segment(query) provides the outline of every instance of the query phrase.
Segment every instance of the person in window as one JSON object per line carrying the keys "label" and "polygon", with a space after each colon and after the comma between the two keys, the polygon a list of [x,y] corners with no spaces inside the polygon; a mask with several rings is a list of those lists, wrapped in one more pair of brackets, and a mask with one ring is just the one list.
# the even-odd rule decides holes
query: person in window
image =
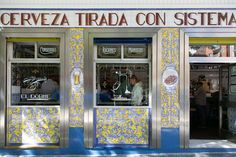
{"label": "person in window", "polygon": [[199,127],[206,127],[207,115],[207,109],[206,96],[206,92],[203,86],[203,83],[202,82],[198,82],[198,88],[196,92],[194,94],[195,102],[197,109],[197,111],[199,119]]}
{"label": "person in window", "polygon": [[112,97],[111,85],[110,87],[109,82],[108,80],[104,80],[101,84],[100,88],[101,87],[100,97],[100,101],[103,102],[110,102]]}
{"label": "person in window", "polygon": [[51,95],[50,98],[51,100],[58,101],[60,99],[59,96],[60,98],[59,93],[59,86],[57,82],[50,78],[48,79],[46,80],[48,81],[44,81],[41,86],[41,93],[45,94],[49,94]]}
{"label": "person in window", "polygon": [[132,75],[130,79],[130,83],[133,87],[131,94],[131,97],[132,105],[136,105],[138,106],[142,105],[143,95],[143,86],[142,82],[138,80],[137,76],[133,75]]}
{"label": "person in window", "polygon": [[200,75],[198,79],[199,82],[202,82],[203,86],[203,88],[205,91],[205,92],[209,93],[210,91],[210,85],[209,81],[206,80],[205,75]]}

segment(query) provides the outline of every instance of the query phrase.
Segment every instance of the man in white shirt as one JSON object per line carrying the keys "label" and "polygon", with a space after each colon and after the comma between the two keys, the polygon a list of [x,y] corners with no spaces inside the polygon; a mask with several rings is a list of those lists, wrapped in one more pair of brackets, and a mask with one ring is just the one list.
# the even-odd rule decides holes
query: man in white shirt
{"label": "man in white shirt", "polygon": [[132,104],[135,105],[139,106],[142,105],[143,95],[143,85],[141,81],[139,81],[135,75],[132,75],[130,79],[130,83],[133,87],[131,94]]}

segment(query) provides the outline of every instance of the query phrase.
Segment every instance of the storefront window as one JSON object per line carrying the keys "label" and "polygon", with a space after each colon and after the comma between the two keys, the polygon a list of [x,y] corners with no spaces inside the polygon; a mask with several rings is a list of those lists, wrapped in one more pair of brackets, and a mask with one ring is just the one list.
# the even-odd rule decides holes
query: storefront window
{"label": "storefront window", "polygon": [[61,74],[61,67],[63,63],[60,58],[60,38],[7,38],[7,92],[6,121],[6,146],[22,146],[29,147],[27,146],[41,147],[54,146],[58,147],[61,143],[61,138],[63,134],[61,130],[64,126],[60,121],[60,115],[63,111],[63,105],[60,100],[64,98],[62,97],[60,91],[62,87],[60,86],[63,82]]}
{"label": "storefront window", "polygon": [[34,43],[18,42],[14,42],[13,45],[13,58],[34,58],[35,52],[35,45]]}
{"label": "storefront window", "polygon": [[59,95],[60,87],[59,89],[60,82],[60,78],[59,74],[60,70],[60,65],[58,64],[42,63],[44,64],[24,63],[12,63],[11,69],[12,67],[11,90],[11,105],[59,105]]}
{"label": "storefront window", "polygon": [[203,38],[197,37],[193,37],[195,38],[190,38],[189,53],[189,57],[235,57],[236,55],[236,51],[235,38],[224,38],[219,37],[211,38],[212,37],[206,38],[208,37]]}
{"label": "storefront window", "polygon": [[[118,39],[117,41],[113,39],[113,43],[108,39],[104,42],[109,41],[109,43],[100,43],[95,45],[96,54],[95,52],[96,78],[96,105],[99,106],[149,106],[149,97],[150,89],[149,89],[151,81],[150,74],[150,57],[149,44],[146,42],[140,43],[141,39],[140,40],[136,39],[135,41],[139,41],[139,43],[134,43],[133,39]],[[100,41],[97,38],[96,41]]]}
{"label": "storefront window", "polygon": [[8,57],[9,59],[8,66],[11,67],[11,71],[8,76],[8,80],[10,80],[8,84],[9,88],[9,105],[14,106],[51,105],[60,105],[59,101],[60,99],[59,95],[60,87],[60,60],[59,40],[51,42],[49,38],[47,42],[41,41],[37,41],[29,42],[25,41],[21,41],[20,42],[18,38],[16,42],[8,42]]}
{"label": "storefront window", "polygon": [[97,64],[96,68],[97,78],[96,76],[97,90],[97,106],[129,106],[133,105],[136,106],[148,106],[149,84],[149,64]]}

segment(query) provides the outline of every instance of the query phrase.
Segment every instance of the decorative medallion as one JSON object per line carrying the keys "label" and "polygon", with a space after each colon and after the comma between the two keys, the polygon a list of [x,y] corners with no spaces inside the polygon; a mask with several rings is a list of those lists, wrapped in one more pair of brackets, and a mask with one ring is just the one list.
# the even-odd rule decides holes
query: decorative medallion
{"label": "decorative medallion", "polygon": [[167,65],[165,70],[164,71],[162,75],[162,81],[167,91],[167,92],[171,93],[176,90],[176,88],[178,81],[179,77],[178,76],[178,72],[176,70],[175,65]]}

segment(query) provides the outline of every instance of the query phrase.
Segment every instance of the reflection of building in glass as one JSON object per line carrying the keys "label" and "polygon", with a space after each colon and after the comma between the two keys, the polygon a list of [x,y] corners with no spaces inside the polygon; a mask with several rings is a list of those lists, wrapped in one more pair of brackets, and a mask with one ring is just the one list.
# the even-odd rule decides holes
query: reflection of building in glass
{"label": "reflection of building in glass", "polygon": [[200,57],[229,57],[230,55],[230,46],[228,45],[190,45],[189,55],[191,56]]}

